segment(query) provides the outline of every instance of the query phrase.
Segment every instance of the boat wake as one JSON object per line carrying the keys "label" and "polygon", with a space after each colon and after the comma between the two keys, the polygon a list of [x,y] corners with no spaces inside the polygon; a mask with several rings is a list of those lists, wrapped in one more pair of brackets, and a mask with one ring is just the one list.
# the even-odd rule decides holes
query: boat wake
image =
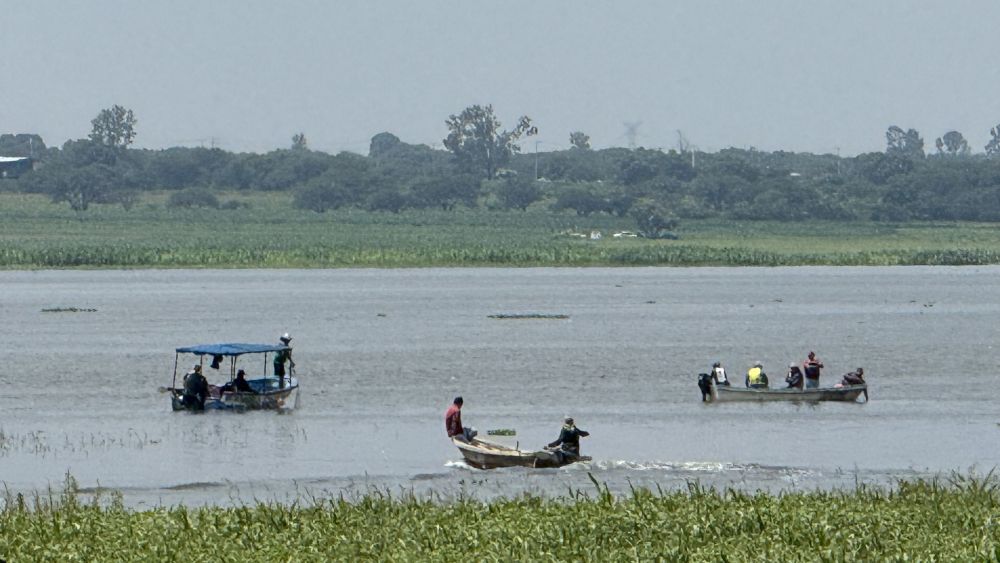
{"label": "boat wake", "polygon": [[622,460],[599,460],[589,464],[595,469],[611,471],[617,470],[634,471],[658,471],[723,474],[730,473],[775,473],[801,475],[808,475],[817,474],[815,470],[807,468],[786,466],[771,466],[749,463],[710,462],[694,461],[644,461]]}

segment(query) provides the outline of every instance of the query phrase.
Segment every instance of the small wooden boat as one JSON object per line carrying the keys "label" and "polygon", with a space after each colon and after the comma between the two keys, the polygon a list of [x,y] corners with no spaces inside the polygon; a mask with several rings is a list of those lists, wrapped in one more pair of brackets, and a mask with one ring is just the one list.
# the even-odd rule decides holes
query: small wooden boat
{"label": "small wooden boat", "polygon": [[831,401],[854,402],[863,394],[867,403],[868,397],[866,384],[819,388],[809,388],[805,389],[791,388],[752,388],[712,385],[712,402],[759,401],[791,401],[808,402]]}
{"label": "small wooden boat", "polygon": [[466,442],[458,438],[452,438],[452,442],[462,454],[467,464],[480,469],[490,469],[504,467],[520,467],[549,468],[560,467],[582,461],[592,461],[590,456],[568,456],[564,453],[557,450],[522,450],[504,445],[475,438],[470,442]]}
{"label": "small wooden boat", "polygon": [[[162,389],[171,392],[171,407],[173,411],[190,410],[227,410],[234,411],[259,410],[290,410],[297,406],[299,382],[293,367],[289,367],[289,375],[279,378],[267,372],[269,355],[291,349],[285,345],[233,343],[207,344],[177,348],[175,352],[175,365],[171,386]],[[258,377],[245,380],[251,391],[236,391],[224,386],[210,384],[204,406],[192,405],[184,401],[184,388],[178,385],[178,377],[183,381],[179,360],[182,354],[191,354],[197,356],[199,365],[204,365],[206,357],[211,360],[210,367],[221,371],[229,383],[233,382],[244,355],[252,355],[246,362],[247,367],[263,365],[263,373]]]}

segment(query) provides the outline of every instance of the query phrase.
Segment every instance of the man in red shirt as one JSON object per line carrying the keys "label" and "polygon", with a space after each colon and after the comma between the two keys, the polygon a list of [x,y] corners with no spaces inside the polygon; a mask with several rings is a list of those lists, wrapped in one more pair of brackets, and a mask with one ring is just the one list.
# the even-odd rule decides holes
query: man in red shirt
{"label": "man in red shirt", "polygon": [[818,388],[819,386],[820,371],[824,366],[822,362],[816,357],[815,352],[810,351],[808,355],[808,359],[804,362],[805,388]]}
{"label": "man in red shirt", "polygon": [[463,398],[460,396],[454,399],[452,404],[446,412],[445,419],[446,432],[449,438],[458,437],[464,441],[468,442],[476,435],[476,431],[469,428],[463,427],[461,419],[461,409],[464,403]]}

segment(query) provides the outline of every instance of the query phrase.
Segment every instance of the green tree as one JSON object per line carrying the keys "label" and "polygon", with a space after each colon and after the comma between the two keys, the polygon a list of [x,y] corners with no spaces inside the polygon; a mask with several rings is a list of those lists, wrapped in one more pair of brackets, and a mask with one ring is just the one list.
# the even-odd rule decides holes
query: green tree
{"label": "green tree", "polygon": [[394,213],[398,213],[407,206],[408,202],[405,196],[395,189],[390,188],[376,190],[367,200],[367,208],[372,211],[388,211]]}
{"label": "green tree", "polygon": [[924,142],[917,131],[911,128],[904,132],[900,127],[894,125],[889,127],[886,133],[887,145],[886,153],[912,159],[923,159],[925,155],[924,150]]}
{"label": "green tree", "polygon": [[939,154],[946,154],[950,156],[963,156],[967,155],[971,152],[968,143],[962,134],[957,131],[950,131],[941,137],[937,138],[935,144]]}
{"label": "green tree", "polygon": [[120,203],[128,210],[135,201],[133,189],[136,183],[137,172],[131,162],[126,159],[119,161],[114,157],[115,149],[89,140],[66,141],[57,157],[33,176],[28,187],[33,191],[47,194],[54,203],[67,202],[74,211],[85,212],[91,204],[104,203]]}
{"label": "green tree", "polygon": [[185,208],[202,207],[214,209],[220,208],[220,204],[216,196],[206,188],[202,187],[191,187],[173,193],[168,199],[167,206],[175,208]]}
{"label": "green tree", "polygon": [[905,157],[898,152],[876,152],[860,154],[852,162],[861,176],[870,182],[877,185],[884,185],[895,175],[908,173],[913,170],[914,166],[913,160]]}
{"label": "green tree", "polygon": [[439,207],[443,210],[449,211],[454,209],[456,205],[463,204],[469,207],[474,207],[479,194],[480,184],[478,177],[466,175],[450,175],[424,180],[413,185],[411,189],[413,205],[419,207]]}
{"label": "green tree", "polygon": [[572,209],[580,216],[587,216],[604,211],[608,208],[608,202],[599,195],[595,194],[592,190],[581,187],[572,187],[561,192],[551,206],[552,211],[562,211],[568,209]]}
{"label": "green tree", "polygon": [[401,140],[397,136],[387,132],[383,132],[373,136],[370,142],[369,153],[369,157],[378,158],[388,154],[401,145]]}
{"label": "green tree", "polygon": [[525,178],[514,175],[503,180],[497,194],[499,200],[502,206],[507,209],[517,209],[524,211],[533,203],[541,199],[542,193],[536,182],[529,178]]}
{"label": "green tree", "polygon": [[499,168],[504,167],[510,160],[513,154],[520,152],[520,147],[516,142],[523,136],[529,136],[537,133],[537,127],[532,126],[530,117],[523,116],[512,130],[501,130],[501,124],[495,116],[492,105],[483,106],[475,105],[467,108],[459,114],[450,116],[446,123],[450,133],[443,141],[445,147],[453,153],[461,167],[486,179],[491,179],[495,177]]}
{"label": "green tree", "polygon": [[293,135],[291,149],[294,150],[308,150],[308,146],[306,137],[304,133],[300,132]]}
{"label": "green tree", "polygon": [[994,157],[1000,154],[1000,124],[999,124],[990,130],[991,137],[990,141],[986,144],[985,149],[986,154],[991,157]]}
{"label": "green tree", "polygon": [[117,105],[110,108],[101,110],[97,116],[92,120],[92,130],[89,136],[91,140],[102,145],[116,149],[125,149],[132,143],[136,135],[135,128],[137,121],[132,110]]}
{"label": "green tree", "polygon": [[584,150],[588,150],[591,148],[590,143],[590,137],[584,133],[579,131],[570,133],[570,142],[573,148]]}
{"label": "green tree", "polygon": [[41,137],[36,134],[0,134],[0,155],[4,156],[21,157],[30,157],[37,158],[46,151],[46,147]]}
{"label": "green tree", "polygon": [[677,219],[659,202],[649,199],[642,199],[633,205],[630,214],[636,223],[639,234],[647,238],[677,238],[672,232],[678,225]]}

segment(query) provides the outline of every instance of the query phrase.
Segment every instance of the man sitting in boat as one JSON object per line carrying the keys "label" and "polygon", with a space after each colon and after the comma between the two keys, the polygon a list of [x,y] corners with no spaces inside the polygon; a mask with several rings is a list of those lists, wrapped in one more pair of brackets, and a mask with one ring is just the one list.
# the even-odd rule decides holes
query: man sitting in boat
{"label": "man sitting in boat", "polygon": [[863,368],[859,367],[855,371],[845,374],[842,379],[841,384],[845,386],[854,385],[861,385],[866,384],[864,377],[864,373]]}
{"label": "man sitting in boat", "polygon": [[589,433],[576,427],[573,418],[566,416],[560,434],[557,440],[547,445],[545,449],[559,448],[557,452],[563,462],[568,459],[575,458],[580,456],[580,437],[584,437],[589,436]]}
{"label": "man sitting in boat", "polygon": [[453,401],[453,403],[446,412],[445,419],[446,431],[449,438],[457,438],[465,442],[470,442],[477,434],[476,429],[462,426],[461,415],[461,411],[464,401],[462,397],[458,396]]}
{"label": "man sitting in boat", "polygon": [[227,392],[232,392],[255,393],[245,377],[245,372],[243,369],[239,369],[235,379],[220,388],[220,397]]}
{"label": "man sitting in boat", "polygon": [[788,388],[796,388],[802,390],[804,383],[804,377],[802,372],[798,365],[792,362],[789,367],[789,371],[785,379]]}
{"label": "man sitting in boat", "polygon": [[192,371],[187,373],[184,377],[184,389],[182,397],[182,403],[185,407],[200,410],[204,410],[204,405],[209,394],[209,388],[207,380],[202,373],[202,368],[200,364],[195,364]]}
{"label": "man sitting in boat", "polygon": [[762,363],[758,361],[754,365],[747,373],[745,380],[746,387],[751,388],[768,388],[768,379],[762,368]]}
{"label": "man sitting in boat", "polygon": [[713,367],[711,373],[714,385],[720,385],[729,386],[730,384],[727,377],[725,369],[721,366],[721,362],[717,361],[713,363]]}

